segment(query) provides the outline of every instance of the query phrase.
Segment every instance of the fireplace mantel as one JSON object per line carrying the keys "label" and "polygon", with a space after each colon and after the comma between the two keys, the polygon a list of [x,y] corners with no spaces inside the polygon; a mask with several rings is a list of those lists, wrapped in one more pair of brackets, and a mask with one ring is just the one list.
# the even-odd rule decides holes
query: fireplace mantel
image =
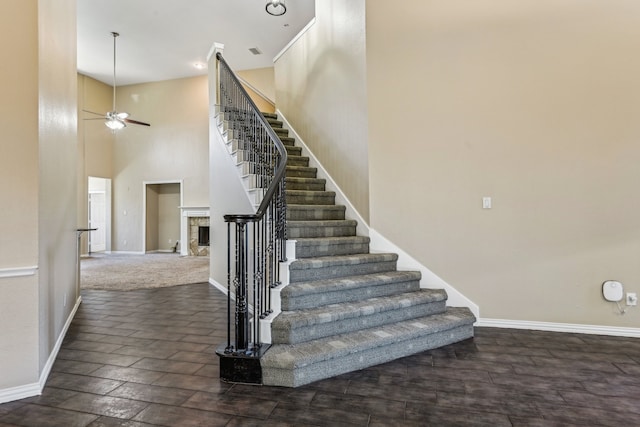
{"label": "fireplace mantel", "polygon": [[210,208],[201,206],[180,206],[179,208],[181,212],[181,228],[180,249],[180,253],[183,257],[189,255],[189,218],[206,218],[210,217]]}

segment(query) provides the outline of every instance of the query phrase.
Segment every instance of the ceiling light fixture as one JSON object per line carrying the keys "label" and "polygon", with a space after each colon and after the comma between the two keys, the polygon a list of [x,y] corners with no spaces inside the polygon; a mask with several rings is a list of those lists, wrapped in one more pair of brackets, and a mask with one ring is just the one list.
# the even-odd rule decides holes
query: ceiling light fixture
{"label": "ceiling light fixture", "polygon": [[201,70],[206,68],[206,64],[205,64],[201,62],[197,62],[193,64],[194,68]]}
{"label": "ceiling light fixture", "polygon": [[267,0],[265,9],[267,13],[273,16],[281,16],[285,14],[287,10],[285,3],[285,0]]}

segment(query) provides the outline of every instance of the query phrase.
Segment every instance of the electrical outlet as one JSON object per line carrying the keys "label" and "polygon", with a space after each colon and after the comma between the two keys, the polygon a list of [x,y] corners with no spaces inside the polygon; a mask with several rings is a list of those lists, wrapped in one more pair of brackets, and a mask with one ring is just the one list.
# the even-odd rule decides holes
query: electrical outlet
{"label": "electrical outlet", "polygon": [[626,296],[626,305],[629,306],[636,306],[638,302],[637,294],[635,293],[627,293]]}

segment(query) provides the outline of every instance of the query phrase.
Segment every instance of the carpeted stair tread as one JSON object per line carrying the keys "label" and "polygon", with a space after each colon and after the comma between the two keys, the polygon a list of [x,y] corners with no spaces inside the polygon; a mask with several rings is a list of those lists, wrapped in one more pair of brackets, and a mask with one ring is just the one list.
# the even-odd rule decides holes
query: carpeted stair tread
{"label": "carpeted stair tread", "polygon": [[284,311],[272,322],[272,342],[294,344],[324,337],[382,325],[443,312],[445,308],[447,296],[445,290],[429,289],[423,289],[418,291],[383,297],[376,297],[353,302],[343,302],[305,310]]}
{"label": "carpeted stair tread", "polygon": [[284,136],[284,135],[277,134],[277,135],[283,144],[283,145],[288,146],[294,146],[295,144],[295,138],[291,137]]}
{"label": "carpeted stair tread", "polygon": [[472,337],[475,318],[467,308],[449,308],[444,313],[436,314],[319,339],[297,344],[278,344],[272,345],[261,360],[263,375],[263,383],[267,385],[296,387],[321,379],[361,369]]}
{"label": "carpeted stair tread", "polygon": [[290,282],[294,282],[316,280],[324,278],[334,278],[355,275],[371,274],[396,270],[396,264],[398,255],[389,253],[378,253],[376,254],[365,254],[333,256],[299,259],[292,262],[289,266]]}
{"label": "carpeted stair tread", "polygon": [[279,120],[273,118],[267,117],[267,121],[272,128],[282,128],[283,126],[283,122]]}
{"label": "carpeted stair tread", "polygon": [[285,145],[285,149],[286,149],[288,155],[300,156],[302,152],[302,148],[300,147]]}
{"label": "carpeted stair tread", "polygon": [[292,190],[319,191],[325,191],[326,180],[322,179],[312,178],[289,177],[285,178],[286,188]]}
{"label": "carpeted stair tread", "polygon": [[288,204],[315,204],[320,205],[335,204],[335,197],[336,193],[333,191],[319,191],[297,190],[290,190],[286,189],[285,194],[286,200]]}
{"label": "carpeted stair tread", "polygon": [[420,290],[421,273],[412,271],[386,271],[388,272],[357,275],[326,279],[291,283],[281,290],[281,301],[282,309],[286,311],[305,309],[343,302],[360,300],[366,298],[386,296]]}
{"label": "carpeted stair tread", "polygon": [[288,165],[295,166],[303,166],[308,167],[309,163],[309,158],[305,156],[288,155],[287,162]]}
{"label": "carpeted stair tread", "polygon": [[313,167],[296,166],[292,166],[286,165],[286,177],[299,177],[316,178],[317,168]]}
{"label": "carpeted stair tread", "polygon": [[323,237],[334,237],[355,236],[357,222],[353,220],[317,220],[303,221],[291,220],[287,222],[288,235],[289,239]]}
{"label": "carpeted stair tread", "polygon": [[369,248],[370,238],[365,236],[342,236],[338,237],[325,237],[303,238],[296,238],[296,258],[307,258],[329,256],[358,254],[369,253]]}
{"label": "carpeted stair tread", "polygon": [[295,204],[290,203],[287,207],[287,220],[320,220],[341,219],[345,218],[346,207],[342,205],[317,205]]}
{"label": "carpeted stair tread", "polygon": [[277,114],[275,113],[265,112],[261,112],[262,115],[267,119],[277,119]]}

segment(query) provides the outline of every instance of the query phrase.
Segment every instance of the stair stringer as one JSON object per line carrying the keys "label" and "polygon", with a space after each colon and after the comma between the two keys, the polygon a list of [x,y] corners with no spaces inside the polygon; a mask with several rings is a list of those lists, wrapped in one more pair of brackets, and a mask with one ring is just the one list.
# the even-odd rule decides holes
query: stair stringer
{"label": "stair stringer", "polygon": [[346,207],[345,218],[357,221],[356,235],[370,237],[370,253],[398,253],[398,260],[397,264],[398,270],[413,270],[422,272],[421,288],[432,289],[444,289],[448,294],[447,306],[460,307],[468,307],[476,317],[476,319],[480,319],[479,306],[470,299],[392,242],[370,227],[327,171],[291,125],[280,110],[276,110],[277,118],[283,122],[283,127],[289,131],[291,136],[295,138],[296,142],[302,149],[302,155],[309,157],[309,166],[317,168],[317,177],[326,180],[326,190],[336,192],[335,203]]}

